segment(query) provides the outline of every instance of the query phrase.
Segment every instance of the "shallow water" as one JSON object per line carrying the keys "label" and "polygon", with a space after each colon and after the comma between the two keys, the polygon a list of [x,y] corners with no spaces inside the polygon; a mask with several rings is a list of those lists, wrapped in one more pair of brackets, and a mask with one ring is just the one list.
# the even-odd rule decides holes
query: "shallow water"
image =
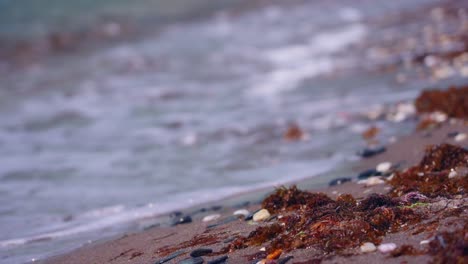
{"label": "shallow water", "polygon": [[[15,263],[39,258],[77,246],[85,242],[120,232],[135,221],[204,202],[213,201],[237,193],[323,174],[335,170],[352,159],[356,150],[363,146],[357,127],[368,125],[356,123],[351,114],[367,110],[373,106],[413,98],[424,84],[396,85],[392,75],[383,73],[370,74],[361,68],[362,59],[353,53],[353,48],[373,32],[366,19],[402,9],[414,8],[426,1],[358,2],[352,7],[340,2],[313,1],[295,5],[258,8],[233,16],[223,11],[193,23],[170,23],[157,35],[148,35],[141,39],[50,58],[38,65],[3,76],[0,80],[0,224],[0,255],[3,263]],[[307,141],[289,142],[283,140],[282,135],[292,121],[297,123],[310,135]],[[411,125],[396,128],[388,125],[387,133],[405,133]],[[127,1],[120,1],[116,8],[126,9]],[[109,7],[108,1],[99,2],[104,9]],[[226,1],[227,6],[236,1]]]}

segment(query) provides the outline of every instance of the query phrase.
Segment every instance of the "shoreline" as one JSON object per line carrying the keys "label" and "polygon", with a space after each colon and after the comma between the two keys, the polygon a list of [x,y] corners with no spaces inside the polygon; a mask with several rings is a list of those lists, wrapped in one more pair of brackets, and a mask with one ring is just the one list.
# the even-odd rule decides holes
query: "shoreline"
{"label": "shoreline", "polygon": [[[264,223],[249,223],[237,216],[233,216],[233,212],[240,209],[245,209],[252,213],[260,209],[260,204],[250,204],[245,203],[243,207],[239,205],[220,208],[203,209],[189,221],[185,219],[186,215],[182,212],[177,212],[175,219],[179,219],[181,223],[174,226],[156,226],[143,231],[124,235],[107,241],[91,243],[68,253],[46,259],[40,263],[154,263],[170,256],[181,249],[185,252],[165,263],[176,263],[187,258],[191,251],[198,248],[210,248],[216,252],[230,243],[233,238],[246,236]],[[355,170],[370,169],[385,161],[394,164],[400,164],[406,168],[415,164],[422,158],[426,145],[447,143],[456,144],[464,148],[468,148],[468,140],[459,141],[450,136],[455,131],[461,133],[468,133],[468,127],[465,120],[452,120],[430,130],[416,131],[410,135],[402,137],[392,144],[388,145],[385,152],[356,162]],[[389,184],[358,184],[354,178],[352,182],[311,190],[322,192],[334,199],[345,193],[353,195],[357,199],[361,199],[372,193],[385,194],[390,190]],[[375,261],[384,261],[388,263],[399,263],[403,261],[429,261],[430,257],[426,255],[408,256],[403,255],[395,258],[389,258],[387,254],[376,252],[365,254],[354,251],[350,256],[335,256],[330,259],[323,259],[324,264],[330,261],[334,263],[375,263]],[[383,241],[390,241],[398,246],[409,244],[416,248],[420,247],[419,242],[427,238],[428,234],[424,232],[415,237],[408,236],[404,231],[384,236]],[[251,257],[259,253],[260,246],[250,246],[243,249],[228,253],[228,263],[253,263]],[[290,263],[303,263],[309,259],[310,249],[296,249],[281,256],[294,256]],[[220,256],[209,256],[204,259],[209,263]],[[214,220],[204,222],[202,218],[211,216]],[[226,205],[226,201],[234,198],[224,199],[221,204]],[[240,198],[245,195],[235,195]],[[256,193],[257,197],[261,194]]]}

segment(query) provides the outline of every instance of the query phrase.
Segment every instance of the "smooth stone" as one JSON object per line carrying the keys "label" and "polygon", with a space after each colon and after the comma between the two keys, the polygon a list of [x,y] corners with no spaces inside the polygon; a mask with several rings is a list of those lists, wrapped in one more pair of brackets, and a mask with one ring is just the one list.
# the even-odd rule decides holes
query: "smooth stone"
{"label": "smooth stone", "polygon": [[212,260],[207,262],[207,264],[219,264],[226,263],[226,261],[228,258],[228,256],[222,256],[222,257],[215,259]]}
{"label": "smooth stone", "polygon": [[388,172],[392,167],[392,163],[390,162],[383,162],[381,163],[376,166],[376,170],[379,172],[384,173]]}
{"label": "smooth stone", "polygon": [[213,250],[209,248],[200,248],[193,250],[190,254],[190,256],[196,258],[194,257],[199,257],[209,254],[213,252]]}
{"label": "smooth stone", "polygon": [[208,215],[203,218],[202,221],[205,222],[213,221],[221,217],[221,215],[219,214],[211,214],[213,215]]}
{"label": "smooth stone", "polygon": [[388,253],[396,249],[397,247],[398,246],[394,243],[384,243],[386,244],[382,244],[378,246],[378,250],[382,253]]}
{"label": "smooth stone", "polygon": [[276,261],[277,264],[284,264],[288,262],[289,260],[293,259],[293,256],[286,256],[288,257],[281,258]]}
{"label": "smooth stone", "polygon": [[191,223],[192,222],[192,218],[189,216],[185,216],[181,217],[175,220],[172,224],[173,226],[181,224]]}
{"label": "smooth stone", "polygon": [[359,156],[363,158],[369,158],[376,155],[380,154],[386,151],[386,148],[384,147],[379,147],[375,148],[367,148],[359,152],[358,153]]}
{"label": "smooth stone", "polygon": [[204,259],[200,257],[195,257],[197,258],[188,258],[183,260],[178,263],[180,264],[202,264],[204,261]]}
{"label": "smooth stone", "polygon": [[245,217],[247,217],[249,215],[249,211],[245,209],[238,209],[240,210],[235,210],[237,211],[233,212],[233,215],[241,215]]}
{"label": "smooth stone", "polygon": [[339,177],[341,178],[337,178],[329,182],[329,186],[333,186],[340,185],[347,182],[350,182],[352,179],[348,177]]}
{"label": "smooth stone", "polygon": [[252,220],[253,218],[253,221],[257,222],[265,220],[270,217],[270,213],[266,209],[262,209],[258,211],[258,212],[254,214]]}
{"label": "smooth stone", "polygon": [[385,181],[381,179],[381,178],[377,176],[378,177],[371,177],[367,179],[358,181],[358,184],[365,184],[367,186],[372,186],[381,184],[385,183]]}
{"label": "smooth stone", "polygon": [[222,209],[222,206],[218,205],[214,205],[216,206],[212,206],[210,209],[214,211],[218,211]]}
{"label": "smooth stone", "polygon": [[381,173],[378,171],[374,169],[371,169],[364,171],[360,173],[359,172],[358,178],[359,180],[366,179],[372,176],[381,176]]}
{"label": "smooth stone", "polygon": [[460,133],[454,137],[454,139],[456,142],[460,142],[465,140],[467,138],[467,134],[463,133]]}
{"label": "smooth stone", "polygon": [[368,253],[376,251],[377,248],[376,247],[373,243],[369,242],[366,242],[362,244],[360,248],[361,252],[366,253]]}
{"label": "smooth stone", "polygon": [[244,220],[247,221],[252,220],[254,215],[261,210],[263,209],[259,209],[251,213],[247,216],[246,216]]}
{"label": "smooth stone", "polygon": [[179,250],[181,251],[178,251],[162,259],[155,262],[155,264],[162,264],[167,262],[185,253],[185,251],[183,250]]}

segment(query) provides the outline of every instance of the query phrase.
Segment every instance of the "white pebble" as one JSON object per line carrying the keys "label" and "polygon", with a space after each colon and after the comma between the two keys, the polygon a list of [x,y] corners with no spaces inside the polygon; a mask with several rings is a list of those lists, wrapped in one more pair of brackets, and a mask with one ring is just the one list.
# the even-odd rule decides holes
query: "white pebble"
{"label": "white pebble", "polygon": [[454,137],[454,139],[457,143],[458,142],[464,141],[467,137],[467,134],[463,133],[460,133],[458,134]]}
{"label": "white pebble", "polygon": [[266,251],[266,249],[267,248],[264,247],[260,248],[259,252],[260,251]]}
{"label": "white pebble", "polygon": [[362,253],[368,253],[376,251],[377,248],[376,247],[373,243],[369,242],[366,242],[362,244],[360,248]]}
{"label": "white pebble", "polygon": [[202,220],[203,222],[207,222],[212,221],[217,219],[222,215],[218,214],[211,214],[213,215],[208,215],[203,218]]}
{"label": "white pebble", "polygon": [[237,211],[233,212],[233,215],[243,215],[245,218],[248,214],[249,216],[249,211],[245,209],[238,209],[240,210],[235,210]]}
{"label": "white pebble", "polygon": [[383,162],[379,164],[378,164],[376,168],[376,170],[382,173],[385,173],[391,169],[392,165],[392,163],[390,162]]}
{"label": "white pebble", "polygon": [[452,169],[449,174],[448,177],[449,178],[453,178],[457,176],[458,175],[456,171]]}
{"label": "white pebble", "polygon": [[387,253],[392,251],[396,249],[397,245],[394,243],[384,243],[386,244],[382,244],[378,246],[378,250],[382,253]]}
{"label": "white pebble", "polygon": [[270,213],[266,209],[262,209],[258,211],[258,212],[253,215],[253,221],[257,222],[266,220],[266,219],[270,217]]}
{"label": "white pebble", "polygon": [[445,113],[437,111],[434,112],[430,114],[431,119],[439,123],[443,122],[447,120],[447,115]]}
{"label": "white pebble", "polygon": [[372,186],[382,184],[386,182],[379,177],[377,176],[374,177],[370,177],[367,179],[358,181],[357,183],[359,184],[363,184],[367,186]]}
{"label": "white pebble", "polygon": [[431,240],[424,240],[420,241],[421,246],[422,245],[425,244],[429,244]]}

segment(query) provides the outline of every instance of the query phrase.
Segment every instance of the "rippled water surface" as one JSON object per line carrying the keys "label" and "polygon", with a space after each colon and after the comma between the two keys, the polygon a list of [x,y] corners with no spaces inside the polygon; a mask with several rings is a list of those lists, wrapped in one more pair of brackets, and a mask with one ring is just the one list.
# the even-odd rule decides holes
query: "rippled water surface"
{"label": "rippled water surface", "polygon": [[[172,14],[171,20],[187,15],[186,9],[206,12],[203,19],[190,22],[167,23],[158,34],[84,51],[52,57],[34,66],[12,72],[0,78],[0,251],[1,261],[15,263],[43,257],[122,230],[121,226],[140,219],[203,202],[216,200],[239,192],[314,176],[335,169],[345,163],[362,144],[347,116],[375,105],[412,98],[420,87],[396,86],[393,78],[383,73],[366,74],[360,67],[362,60],[352,50],[374,30],[367,19],[402,9],[416,8],[422,1],[381,1],[357,1],[353,7],[346,1],[314,1],[284,6],[268,5],[231,15],[228,8],[241,1],[224,1],[225,11],[210,12],[223,6],[213,6],[202,0],[192,6],[180,5],[179,0],[167,7],[169,1],[144,1],[137,5],[124,0],[111,5],[108,1],[82,1],[87,6],[96,6],[96,10],[113,10],[118,14],[130,7],[133,17],[146,15],[152,10],[157,14]],[[55,14],[76,13],[78,24],[82,21],[83,10],[73,5],[63,5],[64,1],[54,1],[29,17],[41,20],[42,14],[56,10]],[[281,136],[292,121],[298,124],[310,135],[307,141],[287,142]],[[23,28],[27,22],[15,24],[15,13],[6,18],[13,27]],[[53,17],[47,16],[52,21],[44,22],[39,32],[55,26]],[[13,10],[19,9],[9,1],[0,1]]]}

